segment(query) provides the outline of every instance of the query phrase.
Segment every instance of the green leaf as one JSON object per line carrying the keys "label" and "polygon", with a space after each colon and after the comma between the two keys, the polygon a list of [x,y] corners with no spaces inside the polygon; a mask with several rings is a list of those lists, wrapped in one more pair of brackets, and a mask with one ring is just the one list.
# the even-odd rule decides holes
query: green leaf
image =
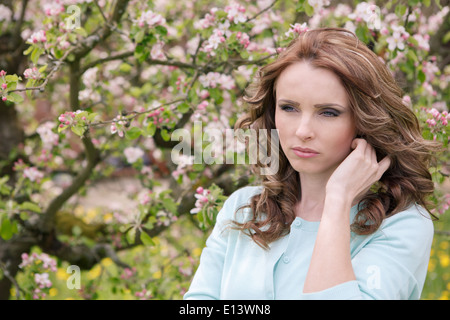
{"label": "green leaf", "polygon": [[39,73],[43,73],[46,69],[48,65],[49,64],[46,64],[44,65],[38,69]]}
{"label": "green leaf", "polygon": [[7,75],[5,76],[5,80],[8,82],[16,82],[20,79],[19,78],[18,76],[14,74],[15,75]]}
{"label": "green leaf", "polygon": [[173,199],[169,198],[165,198],[164,200],[163,198],[163,204],[166,209],[172,213],[177,213],[177,205]]}
{"label": "green leaf", "polygon": [[8,240],[12,238],[13,234],[13,227],[9,218],[5,215],[3,218],[1,222],[0,229],[0,237],[4,239],[4,240]]}
{"label": "green leaf", "polygon": [[34,64],[37,64],[38,60],[42,53],[42,50],[40,48],[36,47],[35,47],[31,55],[31,59]]}
{"label": "green leaf", "polygon": [[147,126],[146,130],[147,136],[151,137],[152,136],[155,134],[156,130],[156,125],[152,122],[150,122]]}
{"label": "green leaf", "polygon": [[58,133],[62,132],[63,131],[68,128],[68,126],[64,126],[62,127],[58,126]]}
{"label": "green leaf", "polygon": [[160,25],[159,25],[155,27],[156,32],[162,36],[166,36],[168,32],[166,28]]}
{"label": "green leaf", "polygon": [[406,12],[407,7],[405,5],[399,4],[395,7],[395,14],[400,17],[402,17]]}
{"label": "green leaf", "polygon": [[75,27],[75,33],[76,33],[80,35],[83,37],[87,37],[88,35],[85,29],[81,27],[77,27],[76,29]]}
{"label": "green leaf", "polygon": [[153,245],[155,244],[150,236],[144,231],[143,230],[140,234],[140,238],[143,244],[146,245]]}
{"label": "green leaf", "polygon": [[314,8],[311,6],[310,6],[308,2],[305,2],[303,7],[304,7],[305,12],[310,18],[314,13]]}
{"label": "green leaf", "polygon": [[81,137],[83,136],[85,129],[86,128],[78,126],[74,126],[70,128],[72,129],[71,130],[77,135]]}
{"label": "green leaf", "polygon": [[127,139],[132,140],[137,139],[142,133],[142,129],[141,129],[137,127],[133,127],[126,131],[125,136]]}
{"label": "green leaf", "polygon": [[140,43],[144,39],[145,33],[144,29],[142,29],[135,34],[135,39],[136,43]]}
{"label": "green leaf", "polygon": [[34,48],[33,46],[29,46],[23,53],[23,55],[27,55],[31,53]]}
{"label": "green leaf", "polygon": [[421,70],[418,71],[418,76],[417,76],[420,82],[423,83],[424,83],[425,79],[426,81],[426,76],[424,72]]}
{"label": "green leaf", "polygon": [[[13,99],[12,101],[16,103],[20,103],[24,101],[24,97],[23,99],[22,95],[18,94],[14,92],[10,93],[9,96]],[[9,98],[8,100],[10,100]]]}
{"label": "green leaf", "polygon": [[135,243],[136,230],[137,229],[133,228],[131,229],[127,232],[126,237],[127,241],[131,244]]}
{"label": "green leaf", "polygon": [[98,115],[98,113],[92,113],[90,114],[89,114],[87,118],[89,122],[92,122]]}
{"label": "green leaf", "polygon": [[177,110],[182,113],[183,113],[183,114],[187,112],[190,108],[189,104],[185,102],[183,102],[177,106]]}
{"label": "green leaf", "polygon": [[447,44],[450,40],[450,31],[448,31],[444,36],[442,39],[442,44]]}
{"label": "green leaf", "polygon": [[171,139],[171,135],[168,133],[167,129],[162,129],[160,133],[162,138],[164,139],[162,140],[169,141]]}
{"label": "green leaf", "polygon": [[27,210],[39,213],[41,213],[41,209],[37,204],[27,201],[26,201],[18,206],[22,210]]}

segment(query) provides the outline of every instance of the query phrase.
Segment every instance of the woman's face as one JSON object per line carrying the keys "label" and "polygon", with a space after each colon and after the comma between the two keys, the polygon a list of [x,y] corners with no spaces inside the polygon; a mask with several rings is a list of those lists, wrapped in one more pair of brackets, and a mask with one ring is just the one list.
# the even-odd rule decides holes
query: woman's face
{"label": "woman's face", "polygon": [[356,130],[346,91],[341,83],[340,79],[331,71],[321,68],[315,68],[306,62],[299,62],[291,65],[281,73],[276,82],[276,102],[275,123],[278,130],[281,147],[293,168],[300,173],[319,174],[331,174],[351,151],[351,143],[356,134]]}

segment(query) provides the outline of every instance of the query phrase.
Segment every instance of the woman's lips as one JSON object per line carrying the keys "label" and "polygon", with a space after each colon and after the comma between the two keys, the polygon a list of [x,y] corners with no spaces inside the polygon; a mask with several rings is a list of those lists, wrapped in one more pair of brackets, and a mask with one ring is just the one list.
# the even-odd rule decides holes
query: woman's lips
{"label": "woman's lips", "polygon": [[291,149],[293,150],[293,152],[298,156],[302,158],[309,158],[317,156],[319,153],[314,150],[306,148],[302,148],[296,147]]}

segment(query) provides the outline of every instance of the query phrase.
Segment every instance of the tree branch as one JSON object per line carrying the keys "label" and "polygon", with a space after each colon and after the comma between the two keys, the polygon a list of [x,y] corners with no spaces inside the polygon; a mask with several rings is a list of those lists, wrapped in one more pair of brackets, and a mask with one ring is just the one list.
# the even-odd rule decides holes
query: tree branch
{"label": "tree branch", "polygon": [[[48,233],[54,227],[56,214],[60,210],[64,203],[82,187],[91,174],[96,165],[100,162],[100,153],[94,146],[86,133],[82,139],[85,149],[87,164],[79,173],[75,178],[70,186],[66,188],[63,192],[52,201],[49,205],[41,219],[40,224],[40,230],[45,233]],[[70,66],[70,105],[72,110],[79,110],[79,105],[78,95],[80,88],[80,84],[78,72],[80,62],[77,58]]]}
{"label": "tree branch", "polygon": [[108,57],[103,59],[99,59],[87,64],[81,68],[80,74],[82,74],[87,70],[99,64],[103,64],[102,63],[114,60],[120,60],[134,55],[134,51],[129,51],[127,52],[126,52],[111,56]]}

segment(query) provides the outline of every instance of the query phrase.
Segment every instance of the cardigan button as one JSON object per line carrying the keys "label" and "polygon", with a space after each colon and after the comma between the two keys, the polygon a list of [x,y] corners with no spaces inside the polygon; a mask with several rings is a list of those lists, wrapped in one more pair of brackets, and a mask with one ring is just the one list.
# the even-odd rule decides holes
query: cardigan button
{"label": "cardigan button", "polygon": [[302,223],[299,219],[298,219],[294,221],[294,227],[299,228],[300,228],[300,227]]}
{"label": "cardigan button", "polygon": [[286,264],[287,264],[291,261],[290,260],[289,256],[286,256],[286,254],[283,258],[283,262]]}

